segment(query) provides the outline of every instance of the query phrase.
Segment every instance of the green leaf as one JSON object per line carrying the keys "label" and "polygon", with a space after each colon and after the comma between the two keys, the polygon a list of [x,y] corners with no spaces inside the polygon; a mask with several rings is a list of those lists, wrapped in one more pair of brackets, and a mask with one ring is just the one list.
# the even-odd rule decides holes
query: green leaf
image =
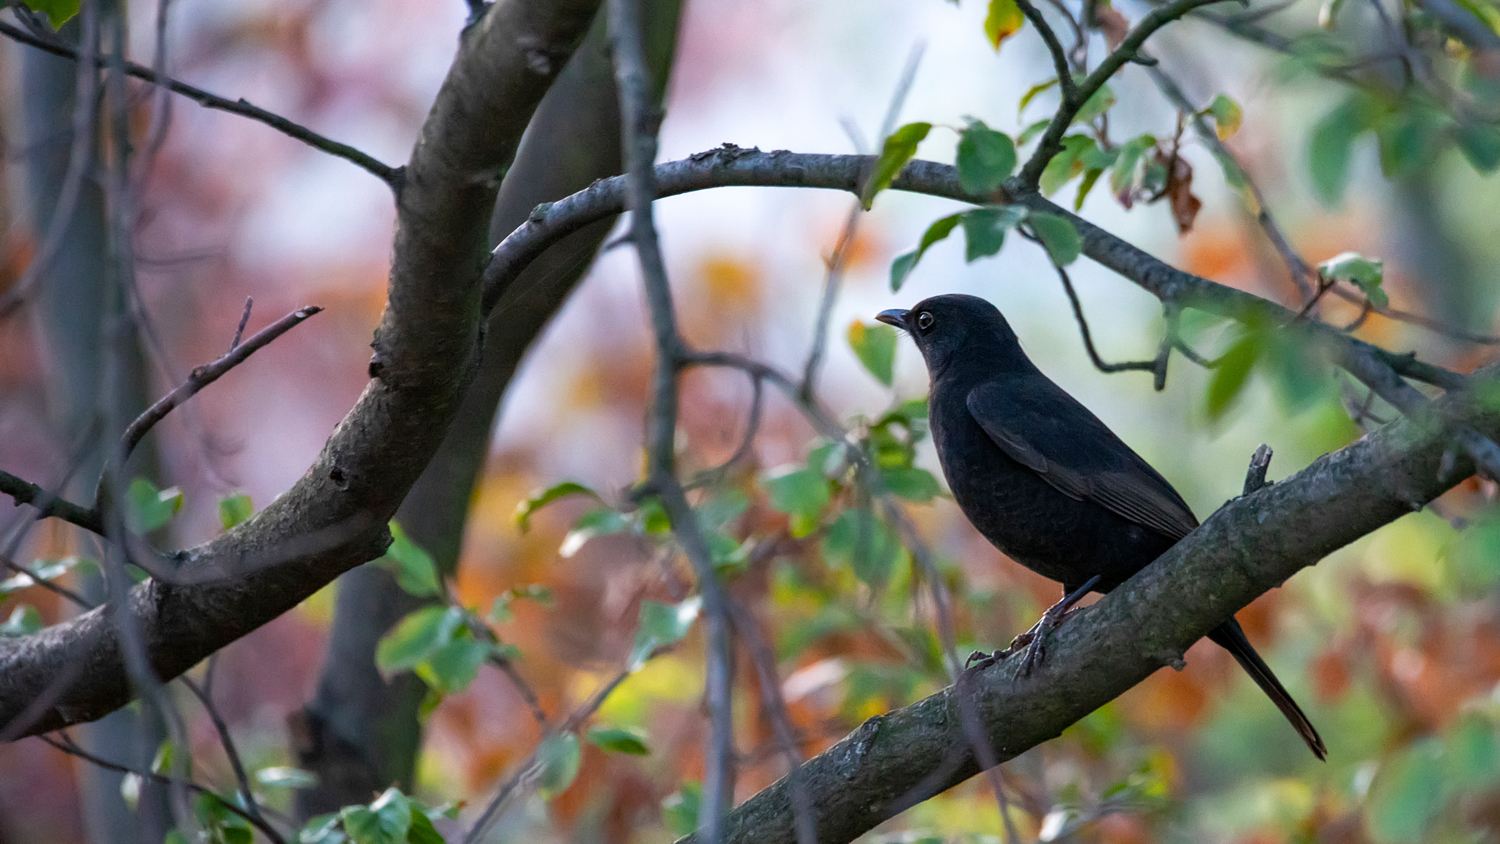
{"label": "green leaf", "polygon": [[163,844],[191,844],[190,838],[180,830],[174,829],[167,832],[163,839]]}
{"label": "green leaf", "polygon": [[78,14],[80,7],[80,0],[28,0],[24,5],[33,10],[47,15],[50,24],[54,31],[59,29],[69,20]]}
{"label": "green leaf", "polygon": [[373,561],[372,565],[391,572],[396,578],[398,586],[407,593],[419,597],[438,597],[444,593],[434,560],[428,552],[411,541],[397,522],[391,520],[389,527],[393,540],[383,556]]}
{"label": "green leaf", "polygon": [[412,822],[407,838],[408,844],[446,844],[446,840],[438,833],[426,811],[413,801],[412,806]]}
{"label": "green leaf", "polygon": [[1157,141],[1152,135],[1144,134],[1128,141],[1120,146],[1112,171],[1110,181],[1111,192],[1118,197],[1126,195],[1135,189],[1138,165],[1145,151],[1154,147]]}
{"label": "green leaf", "polygon": [[1435,116],[1426,109],[1414,106],[1391,113],[1377,123],[1375,127],[1378,142],[1382,172],[1388,177],[1400,176],[1432,159],[1440,133]]}
{"label": "green leaf", "polygon": [[657,648],[677,642],[685,636],[700,613],[702,602],[701,596],[693,596],[675,605],[646,600],[642,602],[639,613],[638,629],[628,664],[632,671],[639,669]]}
{"label": "green leaf", "polygon": [[865,187],[863,203],[864,210],[869,210],[876,196],[887,187],[909,160],[915,155],[918,145],[931,130],[931,123],[915,122],[900,127],[884,140],[882,151],[874,166],[870,180]]}
{"label": "green leaf", "polygon": [[336,813],[330,813],[310,818],[299,833],[297,838],[298,844],[346,844],[348,837],[342,829],[342,818]]}
{"label": "green leaf", "polygon": [[824,533],[820,545],[823,556],[830,564],[849,567],[861,581],[877,588],[882,587],[887,581],[893,566],[904,550],[894,532],[882,521],[865,509],[849,509],[840,514]]}
{"label": "green leaf", "polygon": [[415,673],[432,689],[443,695],[455,694],[463,691],[473,682],[480,667],[494,650],[491,643],[476,640],[466,627],[459,629],[451,640],[433,650],[415,666]]}
{"label": "green leaf", "polygon": [[356,844],[405,844],[412,824],[412,809],[409,799],[393,786],[368,806],[346,806],[341,812],[344,830]]}
{"label": "green leaf", "polygon": [[905,280],[927,249],[935,243],[945,238],[959,223],[959,213],[941,218],[930,225],[924,234],[917,249],[911,252],[905,253],[893,261],[891,272],[891,288],[893,292],[899,291]]}
{"label": "green leaf", "polygon": [[829,482],[822,472],[809,469],[794,469],[762,480],[762,485],[767,491],[772,507],[793,517],[791,527],[793,535],[798,538],[808,535],[816,526],[818,516],[830,500]]}
{"label": "green leaf", "polygon": [[680,838],[688,835],[696,830],[701,803],[701,784],[695,781],[685,781],[679,791],[662,800],[663,822],[674,838]]}
{"label": "green leaf", "polygon": [[650,754],[650,750],[646,743],[646,734],[642,730],[632,727],[596,727],[589,730],[587,736],[589,742],[605,750],[630,755],[644,756]]}
{"label": "green leaf", "polygon": [[70,556],[56,561],[36,561],[30,569],[30,574],[17,574],[0,582],[0,598],[34,585],[39,581],[51,581],[77,566],[84,563],[94,564],[91,559],[75,556]]}
{"label": "green leaf", "polygon": [[0,637],[11,637],[26,636],[41,630],[44,626],[41,616],[37,609],[30,605],[22,604],[15,608],[7,621],[0,625]]}
{"label": "green leaf", "polygon": [[1108,85],[1103,85],[1090,97],[1078,111],[1073,120],[1073,125],[1088,123],[1107,112],[1117,101],[1116,96]]}
{"label": "green leaf", "polygon": [[957,150],[956,161],[962,188],[971,194],[988,194],[996,190],[1013,171],[1017,163],[1016,147],[1010,137],[989,127],[981,121],[973,120],[961,133]]}
{"label": "green leaf", "polygon": [[855,319],[850,325],[847,334],[848,342],[863,366],[878,380],[887,387],[892,386],[894,358],[897,342],[897,333],[893,327],[881,323],[867,324]]}
{"label": "green leaf", "polygon": [[1022,206],[1010,205],[988,205],[960,214],[966,242],[966,261],[971,262],[979,258],[997,254],[1002,246],[1006,232],[1027,218],[1027,209]]}
{"label": "green leaf", "polygon": [[933,474],[926,470],[915,467],[898,467],[881,470],[881,477],[887,490],[900,497],[916,503],[928,503],[934,498],[943,495],[942,488]]}
{"label": "green leaf", "polygon": [[1081,254],[1082,240],[1076,229],[1068,219],[1057,215],[1040,212],[1032,212],[1028,218],[1028,223],[1037,237],[1041,240],[1051,259],[1058,266],[1068,266]]}
{"label": "green leaf", "polygon": [[438,606],[427,606],[410,613],[379,641],[375,655],[377,668],[386,676],[402,671],[413,669],[435,651],[453,640],[455,633],[463,623],[463,609]]}
{"label": "green leaf", "polygon": [[568,788],[576,778],[580,765],[581,755],[578,737],[571,733],[552,734],[544,739],[536,752],[541,768],[538,780],[537,792],[544,799],[550,799]]}
{"label": "green leaf", "polygon": [[553,486],[535,491],[526,499],[518,503],[514,513],[514,519],[521,533],[526,533],[530,527],[530,517],[538,510],[562,498],[573,495],[588,495],[603,504],[602,498],[591,488],[575,482],[563,482]]}
{"label": "green leaf", "polygon": [[[1058,85],[1059,79],[1055,77],[1032,86],[1025,92],[1020,100],[1018,108],[1018,117],[1035,97],[1044,92]],[[1045,126],[1048,121],[1041,121],[1041,125]]]}
{"label": "green leaf", "polygon": [[244,493],[234,493],[220,498],[218,502],[218,513],[222,528],[227,531],[248,520],[254,513],[253,503],[249,495]]}
{"label": "green leaf", "polygon": [[1017,146],[1024,146],[1044,131],[1050,125],[1050,120],[1045,119],[1034,122],[1026,127],[1016,139]]}
{"label": "green leaf", "polygon": [[1383,844],[1399,844],[1423,840],[1424,834],[1444,803],[1442,791],[1446,772],[1440,746],[1432,738],[1413,743],[1382,765],[1371,785],[1365,812],[1369,832],[1374,840]]}
{"label": "green leaf", "polygon": [[1310,142],[1310,164],[1315,192],[1324,203],[1331,206],[1338,204],[1348,179],[1349,166],[1354,140],[1370,127],[1369,109],[1365,100],[1356,96],[1337,107],[1318,122],[1313,131]]}
{"label": "green leaf", "polygon": [[139,535],[149,533],[166,525],[181,509],[183,502],[182,492],[175,486],[160,491],[148,478],[136,477],[127,488],[124,517],[128,528]]}
{"label": "green leaf", "polygon": [[559,549],[560,557],[570,558],[585,544],[594,537],[620,532],[629,528],[630,522],[628,517],[609,507],[600,507],[583,514],[575,523],[573,528],[565,537]]}
{"label": "green leaf", "polygon": [[1062,139],[1062,148],[1046,165],[1039,179],[1038,187],[1044,194],[1051,195],[1074,177],[1082,172],[1084,167],[1081,157],[1085,152],[1096,148],[1097,144],[1093,138],[1082,135],[1071,135]]}
{"label": "green leaf", "polygon": [[1500,781],[1500,737],[1497,733],[1496,726],[1490,719],[1476,712],[1469,712],[1459,717],[1458,721],[1447,729],[1443,738],[1443,757],[1448,779],[1451,784],[1467,791],[1479,791],[1493,789]]}
{"label": "green leaf", "polygon": [[1074,211],[1080,211],[1088,194],[1092,189],[1104,171],[1102,168],[1090,168],[1085,171],[1084,177],[1080,184],[1074,203]]}
{"label": "green leaf", "polygon": [[1231,346],[1214,369],[1207,393],[1207,413],[1211,420],[1219,419],[1243,390],[1251,370],[1263,351],[1263,335],[1259,332],[1249,332]]}
{"label": "green leaf", "polygon": [[1015,0],[990,0],[984,24],[985,35],[993,47],[998,50],[1002,42],[1021,28],[1025,22],[1025,18]]}
{"label": "green leaf", "polygon": [[1204,112],[1212,116],[1215,122],[1217,135],[1220,141],[1229,139],[1238,131],[1243,121],[1243,112],[1238,103],[1226,95],[1218,94]]}
{"label": "green leaf", "polygon": [[1344,279],[1353,283],[1363,291],[1372,304],[1378,308],[1385,308],[1389,302],[1388,297],[1381,287],[1383,279],[1383,262],[1378,259],[1369,259],[1353,251],[1342,253],[1318,265],[1319,271],[1325,276],[1332,279]]}
{"label": "green leaf", "polygon": [[313,772],[289,766],[273,766],[257,770],[254,775],[257,782],[266,787],[275,787],[301,789],[315,787],[319,781],[318,776]]}
{"label": "green leaf", "polygon": [[1491,126],[1476,122],[1466,122],[1458,125],[1454,131],[1454,139],[1460,150],[1475,170],[1485,174],[1493,173],[1500,165],[1500,131]]}

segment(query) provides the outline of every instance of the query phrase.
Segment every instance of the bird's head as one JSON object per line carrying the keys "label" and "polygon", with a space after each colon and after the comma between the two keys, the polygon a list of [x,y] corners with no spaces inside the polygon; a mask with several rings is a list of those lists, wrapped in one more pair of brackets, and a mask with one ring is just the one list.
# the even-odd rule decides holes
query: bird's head
{"label": "bird's head", "polygon": [[996,307],[984,299],[964,294],[946,294],[925,299],[909,310],[894,309],[882,311],[875,319],[905,331],[913,340],[923,356],[930,373],[935,377],[957,359],[992,366],[1026,360],[1014,332]]}

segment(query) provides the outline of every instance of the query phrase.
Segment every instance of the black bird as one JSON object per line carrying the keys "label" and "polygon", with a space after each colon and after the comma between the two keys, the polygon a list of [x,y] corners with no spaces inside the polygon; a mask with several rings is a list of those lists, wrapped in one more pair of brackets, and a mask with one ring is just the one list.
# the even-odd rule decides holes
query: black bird
{"label": "black bird", "polygon": [[[1024,353],[1013,330],[995,306],[977,297],[956,294],[932,297],[907,310],[884,310],[876,318],[907,332],[922,353],[931,378],[929,403],[930,427],[943,472],[963,513],[991,543],[1020,564],[1061,583],[1066,597],[1034,627],[1023,671],[1038,657],[1040,640],[1072,603],[1092,589],[1107,593],[1153,561],[1199,524],[1196,517],[1174,488],[1091,412],[1037,369]],[[1232,617],[1208,633],[1210,639],[1228,650],[1288,719],[1319,760],[1326,757],[1326,747],[1311,723],[1249,642],[1239,624]]]}

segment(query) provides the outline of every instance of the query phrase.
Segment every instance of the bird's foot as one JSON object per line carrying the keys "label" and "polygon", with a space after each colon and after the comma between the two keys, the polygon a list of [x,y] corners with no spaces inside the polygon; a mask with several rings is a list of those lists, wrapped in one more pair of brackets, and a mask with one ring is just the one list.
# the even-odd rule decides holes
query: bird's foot
{"label": "bird's foot", "polygon": [[1074,611],[1074,606],[1098,584],[1101,576],[1095,575],[1077,589],[1049,608],[1032,628],[1016,637],[1012,642],[1008,650],[1012,652],[1025,648],[1016,676],[1021,677],[1029,675],[1032,669],[1043,661],[1045,656],[1044,642],[1048,634],[1059,626]]}
{"label": "bird's foot", "polygon": [[1014,652],[1012,647],[987,653],[976,650],[969,655],[965,663],[965,670],[982,671],[1008,658]]}

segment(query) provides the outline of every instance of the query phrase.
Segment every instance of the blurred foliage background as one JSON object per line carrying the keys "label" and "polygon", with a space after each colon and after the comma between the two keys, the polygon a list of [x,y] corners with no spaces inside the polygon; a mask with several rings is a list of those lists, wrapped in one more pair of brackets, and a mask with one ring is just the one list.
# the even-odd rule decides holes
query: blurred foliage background
{"label": "blurred foliage background", "polygon": [[[1025,841],[1476,842],[1500,837],[1500,520],[1487,509],[1494,485],[1472,480],[1442,500],[1333,555],[1240,614],[1248,633],[1327,737],[1330,760],[1317,764],[1225,653],[1200,643],[1181,672],[1164,671],[1004,770],[1014,823]],[[1497,7],[1479,0],[1461,6],[1481,34],[1452,32],[1424,5],[1302,1],[1218,12],[1168,27],[1149,47],[1197,109],[1226,94],[1243,114],[1225,143],[1262,195],[1257,201],[1137,66],[1118,77],[1104,128],[1116,144],[1149,132],[1191,168],[1194,217],[1173,202],[1123,204],[1101,188],[1082,201],[1085,216],[1184,269],[1298,307],[1298,293],[1255,219],[1261,201],[1311,264],[1350,250],[1382,260],[1388,308],[1428,315],[1454,332],[1364,312],[1357,336],[1463,370],[1489,360],[1495,309],[1500,197]],[[691,624],[691,573],[663,547],[660,514],[619,507],[636,478],[652,353],[633,255],[607,251],[531,353],[505,398],[450,597],[486,620],[544,711],[559,718],[655,645],[668,645],[612,691],[576,747],[576,778],[561,775],[503,819],[494,840],[666,841],[691,829],[706,732],[700,628]],[[222,531],[220,499],[240,494],[263,506],[302,472],[365,383],[368,339],[382,309],[393,216],[386,189],[361,172],[256,125],[181,102],[145,187],[137,243],[150,379],[158,394],[228,345],[247,295],[263,316],[313,302],[328,309],[163,422],[156,485],[181,491],[181,511],[163,530],[182,546]],[[1235,385],[1178,357],[1160,394],[1147,373],[1102,374],[1089,364],[1066,298],[1042,250],[1013,236],[996,258],[967,263],[956,237],[933,246],[895,294],[889,268],[953,202],[889,192],[881,195],[851,241],[817,396],[905,475],[904,506],[952,593],[958,652],[1004,645],[1056,598],[1056,586],[1005,559],[978,536],[926,473],[938,469],[921,423],[926,376],[911,346],[869,336],[872,314],[942,292],[971,292],[998,303],[1040,367],[1097,413],[1179,488],[1201,518],[1235,494],[1256,444],[1275,447],[1274,478],[1356,438],[1363,393],[1258,347]],[[751,453],[699,499],[732,595],[765,637],[742,643],[736,670],[738,802],[785,772],[754,649],[770,655],[799,752],[811,756],[868,719],[948,684],[933,603],[891,529],[862,519],[857,493],[829,477],[828,451],[795,409],[769,393]],[[1029,26],[993,47],[982,1],[687,2],[662,133],[664,161],[729,142],[768,149],[871,152],[913,46],[925,45],[900,117],[935,124],[917,155],[948,162],[968,115],[1014,137],[1053,107],[1052,91],[1016,106],[1053,68]],[[174,3],[169,31],[175,75],[291,116],[389,161],[403,161],[464,24],[463,4],[286,0],[218,5]],[[745,353],[798,372],[810,350],[827,261],[850,212],[844,195],[732,188],[663,200],[657,210],[686,335],[697,345]],[[466,645],[485,640],[439,610],[390,640],[381,662],[391,674],[414,669],[432,689],[415,795],[430,805],[462,801],[466,820],[542,737],[517,686]],[[268,804],[288,809],[297,779],[287,718],[312,694],[338,584],[221,653],[214,670],[215,697]],[[21,315],[0,322],[0,466],[41,481],[67,462],[42,325]],[[31,739],[0,747],[0,843],[89,841],[82,762]],[[753,390],[738,372],[694,370],[685,381],[681,438],[685,473],[718,465],[740,448]],[[1100,352],[1110,361],[1151,357],[1164,325],[1154,298],[1083,261],[1072,270]],[[871,840],[999,840],[1003,829],[993,795],[978,779],[915,808],[870,835]],[[39,237],[25,222],[18,164],[31,154],[19,107],[4,112],[8,201],[0,289],[17,279]],[[185,697],[196,775],[229,793],[233,782],[211,721]],[[51,592],[0,587],[0,616],[14,633],[71,613]],[[70,532],[44,524],[21,558],[55,560],[93,552]],[[1211,357],[1235,346],[1239,333],[1187,314],[1188,338]],[[524,532],[514,514],[533,493],[566,480],[590,489],[535,509]],[[1339,325],[1362,317],[1363,299],[1323,297],[1322,316]],[[7,101],[20,101],[19,45],[5,45]],[[384,565],[421,571],[420,550],[399,545]],[[150,55],[149,8],[139,9],[134,52]],[[1115,12],[1136,21],[1150,7],[1122,1]]]}

